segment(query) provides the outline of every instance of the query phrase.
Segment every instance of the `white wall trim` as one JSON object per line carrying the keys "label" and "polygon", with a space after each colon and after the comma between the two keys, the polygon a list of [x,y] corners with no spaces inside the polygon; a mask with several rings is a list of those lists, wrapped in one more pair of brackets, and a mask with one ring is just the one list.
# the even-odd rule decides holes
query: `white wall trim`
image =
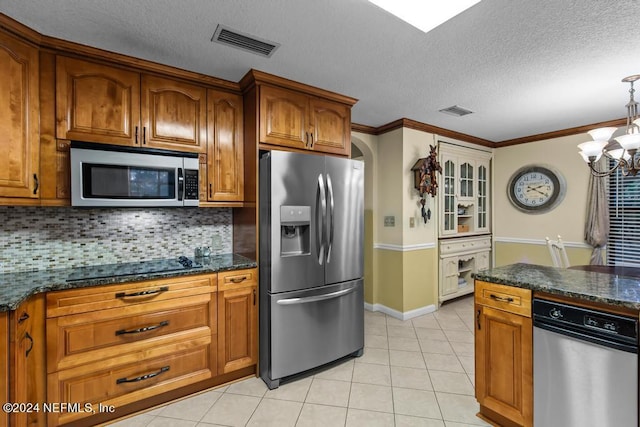
{"label": "white wall trim", "polygon": [[402,312],[392,309],[381,304],[371,304],[364,302],[364,308],[369,311],[376,312],[381,312],[386,314],[397,319],[405,321],[425,314],[432,313],[436,311],[436,306],[432,304],[427,306],[426,306],[406,312]]}
{"label": "white wall trim", "polygon": [[[529,239],[506,237],[494,237],[494,241],[497,243],[510,243],[527,244],[542,245],[546,246],[546,239]],[[581,248],[586,248],[590,249],[593,247],[583,242],[568,242],[563,239],[564,247]],[[548,236],[553,239],[554,237]]]}
{"label": "white wall trim", "polygon": [[378,243],[373,244],[374,249],[382,249],[387,250],[404,252],[411,251],[429,249],[436,249],[436,243],[429,243],[409,245],[401,245]]}

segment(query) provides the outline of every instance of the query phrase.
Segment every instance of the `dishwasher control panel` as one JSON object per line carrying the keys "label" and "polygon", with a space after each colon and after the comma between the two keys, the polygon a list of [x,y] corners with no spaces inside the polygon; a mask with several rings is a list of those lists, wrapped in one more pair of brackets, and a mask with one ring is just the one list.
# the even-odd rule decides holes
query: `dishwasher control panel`
{"label": "dishwasher control panel", "polygon": [[638,319],[568,304],[553,301],[534,298],[533,309],[534,323],[547,325],[551,328],[564,328],[582,334],[598,336],[605,339],[613,339],[633,345],[638,343]]}
{"label": "dishwasher control panel", "polygon": [[597,316],[588,314],[583,316],[583,324],[588,327],[603,329],[603,330],[614,333],[618,333],[619,328],[619,324],[616,320],[611,320],[603,319]]}

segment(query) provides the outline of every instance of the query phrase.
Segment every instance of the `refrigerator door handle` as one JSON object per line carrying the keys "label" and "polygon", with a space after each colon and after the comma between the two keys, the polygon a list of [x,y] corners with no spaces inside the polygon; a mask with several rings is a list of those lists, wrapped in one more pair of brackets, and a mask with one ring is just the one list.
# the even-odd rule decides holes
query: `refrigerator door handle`
{"label": "refrigerator door handle", "polygon": [[329,220],[327,242],[327,253],[326,262],[329,263],[330,261],[332,247],[334,235],[334,197],[332,183],[330,175],[327,172],[327,186],[329,201],[328,203],[329,207]]}
{"label": "refrigerator door handle", "polygon": [[290,305],[301,304],[326,300],[335,298],[343,296],[352,292],[356,290],[356,286],[350,288],[337,291],[326,294],[315,296],[299,298],[291,298],[278,300],[277,303],[279,305]]}
{"label": "refrigerator door handle", "polygon": [[[324,241],[324,231],[326,227],[326,210],[327,202],[325,190],[325,186],[322,174],[318,174],[318,190],[317,194],[320,198],[321,212],[322,218],[320,224],[316,224],[316,248],[318,252],[318,261],[321,266],[324,261],[324,254],[325,250]],[[318,213],[316,210],[316,223],[318,217]],[[318,208],[316,202],[316,209]]]}

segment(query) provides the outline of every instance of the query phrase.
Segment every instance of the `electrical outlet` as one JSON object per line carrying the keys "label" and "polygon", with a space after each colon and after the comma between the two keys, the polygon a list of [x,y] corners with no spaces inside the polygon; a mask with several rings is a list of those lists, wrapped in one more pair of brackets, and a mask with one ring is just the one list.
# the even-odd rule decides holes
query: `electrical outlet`
{"label": "electrical outlet", "polygon": [[384,219],[384,226],[387,227],[395,227],[395,216],[385,216]]}
{"label": "electrical outlet", "polygon": [[211,241],[212,247],[212,251],[215,251],[216,249],[220,249],[221,243],[221,239],[219,235],[215,234],[212,237]]}
{"label": "electrical outlet", "polygon": [[409,226],[410,228],[414,228],[415,226],[415,219],[414,217],[410,217],[409,222]]}

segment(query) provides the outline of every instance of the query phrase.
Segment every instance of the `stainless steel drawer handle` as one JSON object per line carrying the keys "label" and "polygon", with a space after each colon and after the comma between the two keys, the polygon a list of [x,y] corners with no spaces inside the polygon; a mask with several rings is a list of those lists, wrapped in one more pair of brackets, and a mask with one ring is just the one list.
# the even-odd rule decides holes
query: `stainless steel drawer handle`
{"label": "stainless steel drawer handle", "polygon": [[159,289],[153,290],[149,290],[131,293],[129,294],[122,292],[114,294],[116,298],[123,298],[132,297],[147,296],[157,294],[163,292],[169,291],[169,287],[160,287]]}
{"label": "stainless steel drawer handle", "polygon": [[157,376],[165,372],[169,371],[170,367],[168,366],[164,366],[157,371],[134,378],[130,379],[126,378],[120,378],[116,380],[116,384],[126,383],[137,382],[149,379]]}
{"label": "stainless steel drawer handle", "polygon": [[283,305],[287,305],[300,304],[321,301],[339,297],[347,294],[352,292],[357,288],[353,287],[351,288],[345,289],[337,291],[322,295],[308,297],[302,298],[293,298],[278,300],[276,304]]}
{"label": "stainless steel drawer handle", "polygon": [[510,297],[502,297],[492,294],[490,294],[490,298],[496,301],[505,302],[506,302],[510,303],[514,301],[514,298]]}
{"label": "stainless steel drawer handle", "polygon": [[134,334],[146,332],[155,330],[162,327],[167,326],[169,325],[169,321],[163,321],[158,324],[139,328],[130,330],[126,330],[124,329],[115,331],[116,336],[128,334]]}

